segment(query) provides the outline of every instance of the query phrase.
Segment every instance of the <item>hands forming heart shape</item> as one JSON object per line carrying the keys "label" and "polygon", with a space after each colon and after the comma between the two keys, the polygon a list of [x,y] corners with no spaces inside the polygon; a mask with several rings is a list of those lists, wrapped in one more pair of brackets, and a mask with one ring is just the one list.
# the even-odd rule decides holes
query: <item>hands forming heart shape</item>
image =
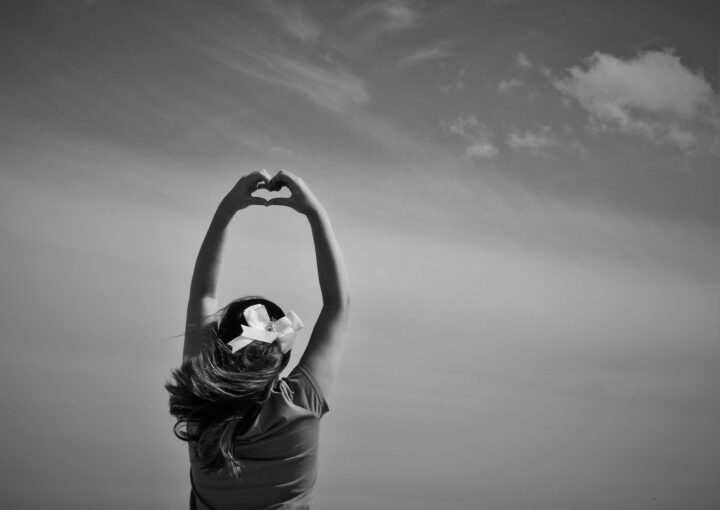
{"label": "hands forming heart shape", "polygon": [[278,198],[277,193],[281,192],[283,188],[287,188],[289,192],[289,187],[281,181],[279,172],[274,176],[271,177],[269,173],[265,170],[263,170],[259,173],[265,178],[257,182],[256,187],[253,193],[259,190],[263,190],[274,193],[271,196],[265,195],[268,199],[274,198]]}
{"label": "hands forming heart shape", "polygon": [[[279,205],[289,207],[303,214],[307,214],[318,208],[320,204],[302,179],[291,172],[281,171],[271,177],[266,170],[252,172],[242,177],[223,200],[235,210],[239,210],[252,205],[262,205],[266,206]],[[274,196],[268,199],[252,195],[258,190],[266,190],[274,193],[279,191],[286,187],[290,192],[290,196]]]}

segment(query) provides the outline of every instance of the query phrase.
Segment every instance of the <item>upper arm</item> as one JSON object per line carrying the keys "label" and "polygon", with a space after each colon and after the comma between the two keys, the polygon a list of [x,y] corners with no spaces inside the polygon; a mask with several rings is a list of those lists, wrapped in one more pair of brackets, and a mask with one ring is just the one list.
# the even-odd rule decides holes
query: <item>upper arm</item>
{"label": "upper arm", "polygon": [[345,333],[349,318],[349,303],[330,307],[324,306],[313,329],[307,348],[301,358],[300,363],[306,366],[311,371],[322,393],[327,396],[333,385],[340,363]]}
{"label": "upper arm", "polygon": [[183,353],[183,360],[191,358],[200,353],[204,336],[203,329],[213,320],[217,310],[217,300],[213,297],[195,297],[191,296],[188,304]]}

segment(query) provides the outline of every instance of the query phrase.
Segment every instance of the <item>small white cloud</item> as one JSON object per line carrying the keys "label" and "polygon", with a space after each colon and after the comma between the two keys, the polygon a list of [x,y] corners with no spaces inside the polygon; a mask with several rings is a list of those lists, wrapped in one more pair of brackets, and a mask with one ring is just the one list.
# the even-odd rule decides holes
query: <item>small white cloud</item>
{"label": "small white cloud", "polygon": [[597,52],[586,62],[585,68],[575,66],[569,69],[569,76],[553,80],[553,85],[568,98],[576,100],[590,115],[590,127],[595,131],[614,131],[641,136],[654,143],[668,143],[687,150],[698,142],[697,136],[686,126],[690,123],[702,120],[713,115],[715,101],[711,86],[701,74],[693,72],[682,65],[679,58],[670,51],[650,51],[627,60]]}
{"label": "small white cloud", "polygon": [[450,122],[444,121],[440,121],[440,127],[447,132],[456,135],[460,137],[470,144],[466,148],[465,156],[471,159],[486,159],[493,158],[498,154],[498,150],[492,143],[492,132],[472,114],[462,114],[454,120]]}
{"label": "small white cloud", "polygon": [[460,136],[466,139],[473,138],[475,131],[479,129],[481,125],[476,116],[471,114],[463,114],[451,122],[441,121],[440,126],[446,131]]}
{"label": "small white cloud", "polygon": [[517,78],[512,78],[508,80],[502,80],[499,82],[497,87],[499,92],[509,92],[513,90],[521,87],[525,85],[525,83]]}
{"label": "small white cloud", "polygon": [[478,141],[473,144],[466,149],[466,157],[470,159],[475,159],[494,158],[498,153],[497,149],[488,141]]}
{"label": "small white cloud", "polygon": [[653,112],[675,114],[686,117],[694,116],[702,106],[708,104],[712,96],[711,86],[702,76],[694,73],[683,66],[679,58],[671,53],[654,51],[642,54],[633,59],[625,61],[610,55],[597,52],[588,61],[587,70],[576,66],[569,70],[570,76],[564,79],[555,81],[555,86],[562,92],[576,99],[595,116],[612,120],[625,117],[631,109],[635,109]]}
{"label": "small white cloud", "polygon": [[516,150],[521,149],[537,152],[541,151],[546,148],[552,146],[559,145],[559,141],[553,132],[550,126],[544,126],[534,131],[530,130],[524,131],[512,131],[508,137],[507,142],[508,146]]}
{"label": "small white cloud", "polygon": [[515,62],[519,67],[524,68],[526,69],[531,67],[532,65],[530,61],[527,56],[523,53],[522,52],[518,52],[515,56]]}

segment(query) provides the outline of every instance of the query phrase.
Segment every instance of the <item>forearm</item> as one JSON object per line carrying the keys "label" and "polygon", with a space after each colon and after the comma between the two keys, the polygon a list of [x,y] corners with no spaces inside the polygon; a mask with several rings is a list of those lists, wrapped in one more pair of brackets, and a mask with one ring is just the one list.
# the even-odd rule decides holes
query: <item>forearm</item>
{"label": "forearm", "polygon": [[214,298],[217,286],[222,252],[225,240],[226,229],[235,212],[232,208],[228,207],[223,200],[215,212],[198,254],[192,278],[190,291],[191,301],[204,298]]}
{"label": "forearm", "polygon": [[310,224],[315,248],[319,283],[324,307],[340,308],[349,306],[349,286],[347,274],[342,254],[327,213],[322,206],[318,206],[306,215]]}
{"label": "forearm", "polygon": [[270,177],[266,171],[253,172],[242,177],[220,203],[211,221],[199,251],[191,280],[186,319],[186,330],[183,354],[183,359],[190,359],[201,353],[204,338],[202,331],[217,312],[217,302],[215,297],[220,267],[220,262],[228,224],[236,212],[252,205],[266,205],[266,200],[251,195],[262,182],[266,183]]}

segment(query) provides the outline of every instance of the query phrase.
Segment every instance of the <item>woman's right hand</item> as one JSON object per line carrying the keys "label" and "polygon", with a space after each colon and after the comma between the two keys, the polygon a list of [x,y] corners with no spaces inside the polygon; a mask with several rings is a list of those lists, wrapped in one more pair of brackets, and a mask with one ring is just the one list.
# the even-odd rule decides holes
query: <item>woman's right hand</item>
{"label": "woman's right hand", "polygon": [[252,172],[240,178],[234,187],[223,199],[221,205],[234,212],[245,208],[251,205],[269,205],[264,198],[252,196],[252,193],[261,188],[266,186],[270,180],[270,174],[265,170]]}
{"label": "woman's right hand", "polygon": [[283,187],[287,187],[291,193],[291,197],[280,197],[272,198],[266,202],[268,206],[279,205],[289,207],[298,212],[305,215],[315,212],[319,212],[322,208],[321,204],[303,180],[303,179],[290,172],[284,171],[280,171],[274,176],[270,180],[264,187],[270,191],[280,191]]}

